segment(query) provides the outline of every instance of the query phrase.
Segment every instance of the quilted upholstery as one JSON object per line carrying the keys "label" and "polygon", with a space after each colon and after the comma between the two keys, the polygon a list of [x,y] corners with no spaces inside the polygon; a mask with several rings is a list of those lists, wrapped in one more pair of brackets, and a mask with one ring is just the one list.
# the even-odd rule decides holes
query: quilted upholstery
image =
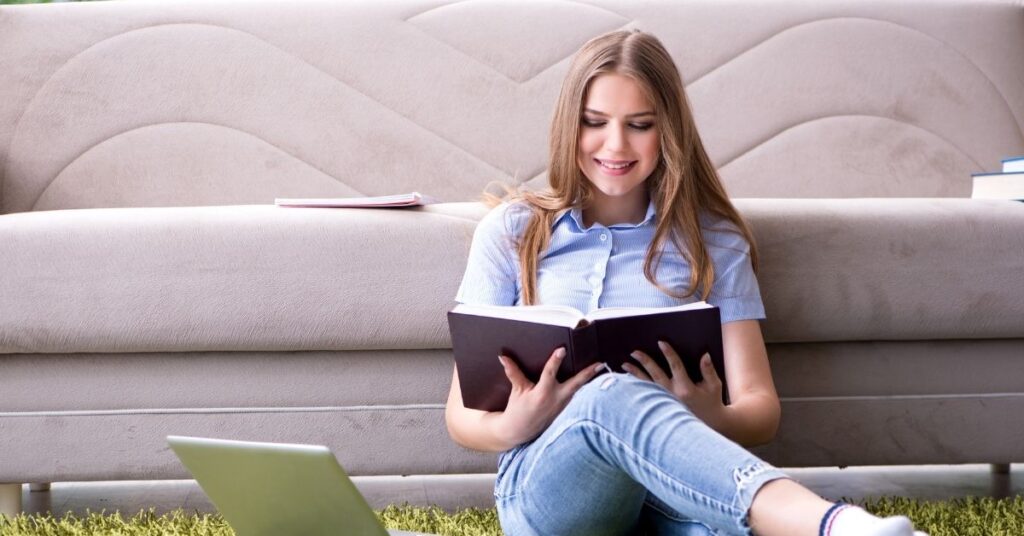
{"label": "quilted upholstery", "polygon": [[659,36],[679,63],[705,143],[734,197],[966,197],[970,172],[995,171],[1001,157],[1024,152],[1024,87],[1018,75],[1024,60],[1024,14],[1020,0],[775,2],[553,0],[432,2],[403,0],[384,2],[273,2],[95,3],[6,7],[0,18],[0,212],[96,207],[261,204],[280,196],[335,196],[423,190],[449,201],[473,200],[492,181],[543,185],[549,115],[570,55],[589,37],[616,28],[641,28]]}

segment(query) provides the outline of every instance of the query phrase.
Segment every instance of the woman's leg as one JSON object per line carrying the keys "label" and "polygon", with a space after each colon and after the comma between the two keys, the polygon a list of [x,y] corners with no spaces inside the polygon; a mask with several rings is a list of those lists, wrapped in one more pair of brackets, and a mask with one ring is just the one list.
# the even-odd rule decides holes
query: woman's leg
{"label": "woman's leg", "polygon": [[766,484],[756,496],[750,512],[750,523],[757,534],[773,535],[778,534],[801,534],[827,536],[925,536],[923,532],[914,532],[912,523],[904,516],[879,518],[858,507],[828,502],[791,480],[776,480]]}
{"label": "woman's leg", "polygon": [[596,379],[576,393],[572,401],[546,431],[532,443],[502,458],[502,473],[495,490],[503,527],[511,534],[621,534],[635,526],[648,491],[663,500],[672,510],[727,534],[749,534],[747,519],[751,504],[761,485],[786,476],[706,426],[672,395],[655,384],[623,374],[607,374]]}
{"label": "woman's leg", "polygon": [[612,466],[602,463],[593,456],[581,455],[581,451],[589,448],[583,443],[564,435],[545,449],[540,448],[543,435],[538,440],[505,453],[500,460],[495,489],[495,498],[502,529],[508,536],[559,535],[585,534],[590,535],[622,535],[631,533],[635,528],[647,491],[628,475]]}
{"label": "woman's leg", "polygon": [[819,534],[822,519],[833,505],[792,480],[777,480],[767,484],[760,490],[752,504],[749,518],[751,526],[757,534]]}

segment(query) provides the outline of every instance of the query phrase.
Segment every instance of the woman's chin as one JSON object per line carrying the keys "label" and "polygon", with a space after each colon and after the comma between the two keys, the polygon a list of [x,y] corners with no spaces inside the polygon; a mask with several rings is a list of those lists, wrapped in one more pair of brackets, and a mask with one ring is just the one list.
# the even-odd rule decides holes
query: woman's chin
{"label": "woman's chin", "polygon": [[597,192],[603,197],[618,198],[622,198],[627,196],[633,192],[635,188],[606,187],[598,187]]}

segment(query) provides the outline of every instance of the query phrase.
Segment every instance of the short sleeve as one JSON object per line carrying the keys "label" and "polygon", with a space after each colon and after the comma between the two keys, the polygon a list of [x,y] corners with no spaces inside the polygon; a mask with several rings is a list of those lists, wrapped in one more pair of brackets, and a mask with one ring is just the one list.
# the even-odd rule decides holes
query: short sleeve
{"label": "short sleeve", "polygon": [[749,244],[738,231],[730,230],[714,231],[706,242],[715,267],[715,281],[707,301],[720,309],[722,323],[752,319],[761,320],[766,317],[758,283],[752,265]]}
{"label": "short sleeve", "polygon": [[500,305],[515,305],[518,298],[518,258],[515,245],[521,211],[517,206],[504,203],[494,208],[484,216],[475,230],[464,275],[454,300],[461,303]]}

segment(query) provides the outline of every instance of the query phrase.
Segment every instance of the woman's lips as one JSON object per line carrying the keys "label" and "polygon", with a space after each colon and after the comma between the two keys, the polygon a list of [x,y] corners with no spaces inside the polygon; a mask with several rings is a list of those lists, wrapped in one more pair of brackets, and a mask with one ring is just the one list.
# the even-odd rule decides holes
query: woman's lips
{"label": "woman's lips", "polygon": [[628,173],[636,166],[637,161],[632,161],[623,167],[619,167],[623,163],[627,161],[607,161],[607,164],[611,164],[611,166],[605,164],[606,162],[599,159],[593,159],[604,174],[615,176],[620,176]]}

